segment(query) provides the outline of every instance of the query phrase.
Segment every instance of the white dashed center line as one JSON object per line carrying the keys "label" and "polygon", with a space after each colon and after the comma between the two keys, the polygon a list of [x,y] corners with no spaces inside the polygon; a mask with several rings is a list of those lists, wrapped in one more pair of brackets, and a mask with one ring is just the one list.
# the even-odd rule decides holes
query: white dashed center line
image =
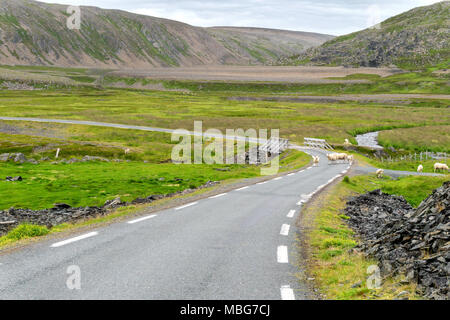
{"label": "white dashed center line", "polygon": [[180,210],[194,205],[198,204],[198,202],[195,202],[191,203],[175,208],[175,210]]}
{"label": "white dashed center line", "polygon": [[287,246],[278,246],[277,251],[277,259],[278,263],[288,263],[288,251]]}
{"label": "white dashed center line", "polygon": [[133,220],[126,222],[129,224],[133,224],[143,221],[156,217],[158,215],[150,215],[148,216],[147,216]]}
{"label": "white dashed center line", "polygon": [[280,231],[280,234],[284,236],[288,236],[290,228],[290,225],[286,224],[283,224]]}
{"label": "white dashed center line", "polygon": [[284,300],[295,300],[295,297],[293,289],[291,289],[289,285],[285,285],[280,288],[281,295],[281,299]]}
{"label": "white dashed center line", "polygon": [[98,232],[93,232],[89,233],[79,236],[69,239],[59,242],[52,244],[51,247],[59,247],[75,242],[88,238],[98,235]]}
{"label": "white dashed center line", "polygon": [[293,218],[295,214],[295,210],[290,210],[288,214],[287,215],[288,218]]}
{"label": "white dashed center line", "polygon": [[226,195],[228,193],[221,193],[223,194],[219,194],[214,196],[208,197],[211,199],[213,199],[221,197]]}

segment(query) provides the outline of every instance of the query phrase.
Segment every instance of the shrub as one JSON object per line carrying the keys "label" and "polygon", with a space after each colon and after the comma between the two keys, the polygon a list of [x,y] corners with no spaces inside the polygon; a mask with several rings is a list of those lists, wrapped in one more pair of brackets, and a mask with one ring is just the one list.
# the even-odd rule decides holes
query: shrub
{"label": "shrub", "polygon": [[22,224],[17,227],[9,232],[6,237],[9,239],[15,240],[19,240],[25,238],[43,236],[49,233],[48,227],[35,225],[27,224]]}

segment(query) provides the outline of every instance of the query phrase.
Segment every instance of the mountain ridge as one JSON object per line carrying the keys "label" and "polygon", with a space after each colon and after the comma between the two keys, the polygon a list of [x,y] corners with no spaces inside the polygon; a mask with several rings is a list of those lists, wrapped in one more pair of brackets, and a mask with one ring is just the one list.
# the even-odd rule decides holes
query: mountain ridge
{"label": "mountain ridge", "polygon": [[407,69],[418,69],[426,67],[432,67],[444,69],[450,67],[450,42],[448,34],[450,33],[450,1],[443,1],[432,5],[415,8],[393,17],[387,19],[375,27],[369,28],[332,39],[315,48],[311,48],[298,55],[280,59],[279,64],[288,65],[321,65],[378,67],[395,65]]}
{"label": "mountain ridge", "polygon": [[81,6],[81,30],[69,30],[66,26],[66,21],[69,15],[65,12],[68,6],[56,4],[50,4],[29,0],[0,0],[0,64],[16,65],[43,65],[66,66],[136,68],[207,65],[260,65],[270,63],[285,55],[297,54],[310,47],[318,45],[334,37],[315,33],[258,28],[221,27],[205,28],[192,26],[185,23],[167,19],[147,16],[114,9],[105,9],[89,6]]}

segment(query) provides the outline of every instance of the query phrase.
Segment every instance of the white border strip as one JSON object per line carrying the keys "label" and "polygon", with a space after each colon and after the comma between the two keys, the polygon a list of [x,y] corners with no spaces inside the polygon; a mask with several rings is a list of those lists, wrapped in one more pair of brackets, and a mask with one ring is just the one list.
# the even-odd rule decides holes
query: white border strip
{"label": "white border strip", "polygon": [[179,210],[195,205],[199,203],[197,202],[193,202],[188,204],[175,208],[175,210]]}
{"label": "white border strip", "polygon": [[288,218],[293,218],[295,214],[296,211],[294,210],[290,210],[288,214],[287,215]]}
{"label": "white border strip", "polygon": [[287,236],[288,236],[290,228],[290,225],[286,224],[283,224],[280,231],[280,235]]}
{"label": "white border strip", "polygon": [[295,300],[295,297],[293,289],[291,289],[289,285],[284,285],[286,286],[281,286],[280,291],[281,295],[281,299],[284,300]]}
{"label": "white border strip", "polygon": [[51,247],[56,248],[56,247],[60,247],[71,243],[75,242],[98,235],[98,232],[93,232],[89,233],[79,236],[69,239],[59,242],[52,244]]}
{"label": "white border strip", "polygon": [[288,251],[287,246],[278,246],[277,251],[277,262],[280,263],[288,263]]}
{"label": "white border strip", "polygon": [[214,196],[209,197],[209,199],[213,199],[221,197],[227,195],[227,193],[221,193],[223,194],[219,194]]}
{"label": "white border strip", "polygon": [[133,220],[126,222],[129,224],[133,224],[143,221],[156,217],[158,215],[150,215],[148,216],[147,216]]}

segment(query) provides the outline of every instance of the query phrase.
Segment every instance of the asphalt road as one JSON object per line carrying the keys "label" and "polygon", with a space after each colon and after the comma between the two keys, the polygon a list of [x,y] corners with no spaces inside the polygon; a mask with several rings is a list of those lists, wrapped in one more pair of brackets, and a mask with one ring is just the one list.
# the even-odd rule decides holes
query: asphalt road
{"label": "asphalt road", "polygon": [[[312,154],[321,156],[320,164],[298,172],[201,200],[197,202],[151,214],[143,212],[141,216],[90,231],[86,233],[36,243],[11,253],[0,255],[0,299],[215,299],[219,300],[232,299],[301,299],[312,298],[308,289],[295,275],[301,271],[302,263],[297,256],[295,237],[297,232],[294,222],[303,204],[315,193],[345,173],[349,169],[349,164],[328,165],[324,152],[308,150]],[[152,131],[173,132],[169,129],[80,121],[0,117],[0,120],[31,121],[94,125]],[[374,168],[355,168],[363,173],[374,172]],[[398,172],[386,172],[386,174],[402,174]]]}
{"label": "asphalt road", "polygon": [[[131,220],[96,229],[80,235],[71,235],[67,238],[39,242],[8,254],[0,255],[0,299],[232,299],[303,299],[311,297],[306,285],[302,284],[294,275],[299,271],[295,239],[297,232],[294,222],[304,200],[347,170],[348,164],[328,165],[324,155],[320,154],[322,159],[319,167],[311,167],[296,173],[272,179],[262,184],[256,184],[221,195],[200,200],[185,207],[173,208],[150,215],[131,218]],[[78,282],[73,280],[76,273],[79,269],[80,289],[76,289]]]}

